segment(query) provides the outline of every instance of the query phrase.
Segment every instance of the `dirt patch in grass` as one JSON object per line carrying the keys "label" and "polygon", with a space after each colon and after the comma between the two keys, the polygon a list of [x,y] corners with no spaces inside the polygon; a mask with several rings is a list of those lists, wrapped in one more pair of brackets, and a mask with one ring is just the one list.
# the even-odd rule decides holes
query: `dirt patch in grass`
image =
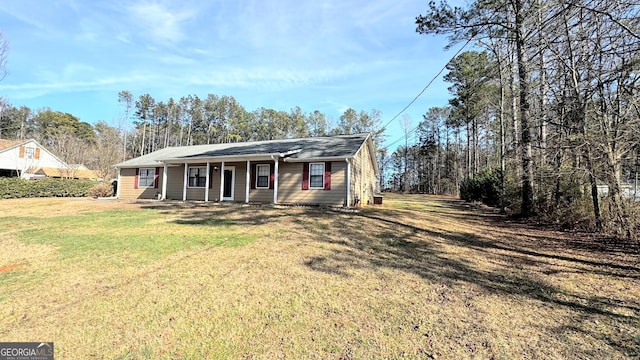
{"label": "dirt patch in grass", "polygon": [[6,264],[8,265],[4,265],[0,266],[0,273],[6,273],[19,268],[23,265],[17,264]]}
{"label": "dirt patch in grass", "polygon": [[[33,230],[42,231],[48,226],[34,221],[38,213],[11,222],[17,226],[0,231],[0,265],[25,264],[22,268],[0,275],[0,341],[55,341],[57,355],[66,359],[109,358],[308,358],[327,359],[412,358],[463,359],[636,359],[640,354],[640,255],[630,250],[585,245],[607,240],[550,230],[512,221],[489,209],[469,207],[454,198],[387,195],[383,206],[365,208],[356,213],[333,212],[316,208],[287,208],[176,202],[128,204],[105,202],[132,217],[138,216],[138,232],[121,233],[122,222],[94,221],[90,232],[111,234],[111,238],[85,236],[82,226],[68,233],[79,246],[91,246],[105,251],[75,251],[73,262],[56,255],[74,242],[30,242],[21,238]],[[114,215],[109,205],[96,209],[92,201],[74,202],[74,209],[51,217],[49,224],[54,229],[62,222],[78,223],[74,216],[96,211]],[[203,236],[201,245],[173,247],[169,252],[164,244],[179,243],[184,234]],[[143,236],[151,229],[158,234],[170,234],[163,243],[153,244],[154,238]],[[13,204],[28,208],[38,207],[38,201]],[[247,242],[235,241],[243,236],[256,240]]]}

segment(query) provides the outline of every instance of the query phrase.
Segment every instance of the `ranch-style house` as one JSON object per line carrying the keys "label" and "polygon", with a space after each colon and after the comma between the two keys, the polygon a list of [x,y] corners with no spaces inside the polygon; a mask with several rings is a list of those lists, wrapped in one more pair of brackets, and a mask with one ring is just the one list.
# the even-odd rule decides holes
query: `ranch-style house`
{"label": "ranch-style house", "polygon": [[371,135],[365,132],[360,134],[307,138],[175,147],[165,148],[115,165],[118,171],[117,197],[121,199],[169,199],[187,201],[226,201],[252,203],[301,204],[347,207],[371,204],[376,190],[378,168]]}

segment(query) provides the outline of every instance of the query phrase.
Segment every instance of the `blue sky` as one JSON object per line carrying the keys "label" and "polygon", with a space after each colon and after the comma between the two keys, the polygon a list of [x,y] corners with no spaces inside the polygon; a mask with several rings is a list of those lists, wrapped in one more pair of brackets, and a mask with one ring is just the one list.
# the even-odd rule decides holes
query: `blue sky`
{"label": "blue sky", "polygon": [[[33,109],[45,107],[70,113],[91,124],[101,119],[117,127],[123,112],[117,101],[119,90],[130,90],[136,97],[149,92],[158,102],[193,94],[204,97],[209,93],[234,96],[249,112],[261,107],[287,111],[299,105],[305,113],[318,109],[335,121],[349,107],[359,110],[379,109],[382,114],[382,122],[386,123],[412,100],[447,62],[456,49],[444,52],[445,38],[415,33],[415,17],[426,10],[427,0],[357,0],[265,0],[261,1],[171,0],[164,1],[78,0],[22,0],[3,2],[0,12],[0,27],[10,42],[6,78],[0,82],[0,95],[15,106],[25,105]],[[414,127],[429,107],[446,105],[448,99],[447,84],[437,80],[407,112]],[[400,117],[387,128],[388,144],[402,136],[403,123]]]}

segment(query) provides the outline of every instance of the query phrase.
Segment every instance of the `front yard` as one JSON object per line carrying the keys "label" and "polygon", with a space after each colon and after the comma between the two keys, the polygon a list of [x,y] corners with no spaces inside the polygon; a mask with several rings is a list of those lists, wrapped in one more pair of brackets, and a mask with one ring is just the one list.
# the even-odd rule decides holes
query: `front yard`
{"label": "front yard", "polygon": [[640,257],[636,246],[613,244],[584,235],[550,231],[513,222],[485,209],[475,209],[455,199],[419,196],[386,196],[384,206],[367,208],[358,213],[309,208],[148,202],[139,204],[83,199],[25,199],[0,201],[0,341],[54,341],[57,359],[260,358],[367,359],[371,358],[502,359],[612,359],[640,357]]}

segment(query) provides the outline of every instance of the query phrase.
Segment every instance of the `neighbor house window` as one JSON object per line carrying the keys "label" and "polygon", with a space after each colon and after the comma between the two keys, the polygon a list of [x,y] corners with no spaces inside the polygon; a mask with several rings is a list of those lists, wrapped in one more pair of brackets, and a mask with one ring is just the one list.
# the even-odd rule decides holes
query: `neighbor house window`
{"label": "neighbor house window", "polygon": [[26,147],[25,150],[25,157],[28,159],[34,159],[35,152],[35,148],[31,147]]}
{"label": "neighbor house window", "polygon": [[139,171],[138,187],[143,188],[145,187],[150,188],[154,187],[155,183],[156,168],[141,168]]}
{"label": "neighbor house window", "polygon": [[324,183],[325,163],[310,163],[309,166],[309,189],[324,189]]}
{"label": "neighbor house window", "polygon": [[267,189],[269,188],[270,166],[269,164],[260,164],[256,165],[256,188],[260,188]]}
{"label": "neighbor house window", "polygon": [[189,167],[189,187],[204,188],[206,184],[206,167]]}

